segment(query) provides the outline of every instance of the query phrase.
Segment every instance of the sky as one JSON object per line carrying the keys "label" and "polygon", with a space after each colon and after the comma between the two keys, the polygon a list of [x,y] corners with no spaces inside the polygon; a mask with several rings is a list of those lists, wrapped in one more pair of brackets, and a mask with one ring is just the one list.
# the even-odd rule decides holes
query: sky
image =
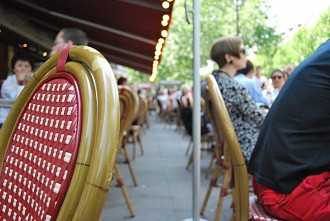
{"label": "sky", "polygon": [[330,0],[268,0],[268,2],[271,7],[269,11],[269,18],[271,23],[278,21],[278,33],[282,33],[284,32],[288,33],[290,29],[296,30],[299,24],[309,27],[313,26],[319,17],[321,13],[325,12],[330,5]]}

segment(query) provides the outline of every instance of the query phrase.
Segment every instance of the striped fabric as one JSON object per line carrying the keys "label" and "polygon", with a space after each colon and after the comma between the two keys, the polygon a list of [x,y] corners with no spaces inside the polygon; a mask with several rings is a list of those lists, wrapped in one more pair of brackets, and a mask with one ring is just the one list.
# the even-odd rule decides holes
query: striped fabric
{"label": "striped fabric", "polygon": [[272,217],[265,211],[263,207],[260,203],[256,195],[251,195],[249,199],[250,211],[250,219],[254,221],[282,221],[279,219],[275,219],[277,218]]}

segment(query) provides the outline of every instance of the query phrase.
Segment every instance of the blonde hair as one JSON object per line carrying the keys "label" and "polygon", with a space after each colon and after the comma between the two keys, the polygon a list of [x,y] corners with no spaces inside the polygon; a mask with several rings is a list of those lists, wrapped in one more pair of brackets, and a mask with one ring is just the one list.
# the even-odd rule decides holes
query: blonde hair
{"label": "blonde hair", "polygon": [[243,39],[237,36],[231,36],[229,37],[222,37],[214,41],[211,48],[210,55],[211,59],[217,63],[221,69],[227,62],[225,58],[225,54],[227,54],[240,58],[240,47],[243,43]]}

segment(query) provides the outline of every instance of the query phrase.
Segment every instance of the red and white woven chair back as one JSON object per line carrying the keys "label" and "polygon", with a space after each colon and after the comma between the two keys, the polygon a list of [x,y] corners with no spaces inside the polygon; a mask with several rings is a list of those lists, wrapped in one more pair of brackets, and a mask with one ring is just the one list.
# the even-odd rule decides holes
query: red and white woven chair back
{"label": "red and white woven chair back", "polygon": [[46,61],[35,73],[26,85],[13,105],[0,131],[0,220],[99,220],[108,194],[117,154],[119,134],[119,99],[116,81],[110,66],[106,59],[96,50],[87,46],[74,46],[70,48],[66,48]]}
{"label": "red and white woven chair back", "polygon": [[265,210],[259,201],[256,195],[252,195],[249,199],[250,209],[250,220],[255,221],[282,221],[281,219],[277,219],[269,215]]}
{"label": "red and white woven chair back", "polygon": [[46,80],[38,87],[25,106],[11,137],[9,147],[5,155],[0,178],[0,206],[1,212],[0,218],[3,220],[50,220],[55,218],[63,200],[63,196],[66,192],[72,176],[79,144],[80,136],[80,108],[81,104],[79,91],[75,83],[75,79],[67,74],[57,74]]}

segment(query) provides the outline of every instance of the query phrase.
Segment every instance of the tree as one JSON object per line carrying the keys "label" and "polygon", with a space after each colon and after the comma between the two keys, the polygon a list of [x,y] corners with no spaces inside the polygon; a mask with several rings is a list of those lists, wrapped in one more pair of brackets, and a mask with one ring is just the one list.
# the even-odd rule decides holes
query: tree
{"label": "tree", "polygon": [[[192,64],[193,60],[193,27],[186,22],[184,8],[184,0],[176,0],[173,12],[172,22],[169,34],[167,38],[166,45],[164,49],[157,79],[178,79],[191,84],[193,72]],[[231,0],[211,1],[213,0],[201,0],[201,12],[200,16],[201,24],[201,35],[200,39],[201,45],[201,66],[206,66],[211,45],[214,40],[222,36],[236,35],[236,4]],[[271,46],[280,42],[281,36],[274,34],[274,27],[270,27],[266,25],[268,7],[264,0],[241,0],[239,8],[240,19],[238,22],[246,47],[251,50],[264,50],[270,51]],[[191,20],[193,19],[191,15]]]}
{"label": "tree", "polygon": [[[276,26],[270,26],[267,24],[269,7],[265,0],[223,0],[219,1],[207,0],[200,0],[201,10],[200,16],[201,24],[201,32],[200,39],[201,47],[200,51],[201,55],[201,67],[206,66],[211,45],[214,40],[222,36],[236,35],[236,17],[237,2],[239,7],[239,25],[240,35],[243,39],[246,47],[251,55],[255,53],[255,57],[250,56],[254,64],[263,66],[264,72],[267,76],[275,68],[284,68],[285,65],[290,64],[295,65],[299,63],[315,50],[319,44],[330,37],[330,7],[320,18],[317,24],[312,28],[301,27],[289,42],[283,38],[282,34],[276,34]],[[176,0],[172,14],[172,20],[165,46],[162,55],[162,59],[158,71],[156,82],[162,79],[173,80],[180,80],[192,85],[193,75],[193,25],[187,23],[184,8],[184,0]],[[132,82],[137,82],[146,81],[148,76],[134,71],[130,71],[130,79],[132,74]],[[186,1],[190,3],[189,8],[192,8],[191,1]],[[194,20],[190,14],[191,21]]]}
{"label": "tree", "polygon": [[283,69],[286,65],[290,64],[296,66],[310,55],[322,43],[326,40],[330,38],[330,6],[325,13],[320,15],[320,17],[316,23],[313,27],[309,28],[303,26],[293,35],[291,39],[282,42],[273,46],[275,53],[273,54],[261,53],[257,53],[256,61],[264,67],[264,72],[267,76],[274,69]]}

